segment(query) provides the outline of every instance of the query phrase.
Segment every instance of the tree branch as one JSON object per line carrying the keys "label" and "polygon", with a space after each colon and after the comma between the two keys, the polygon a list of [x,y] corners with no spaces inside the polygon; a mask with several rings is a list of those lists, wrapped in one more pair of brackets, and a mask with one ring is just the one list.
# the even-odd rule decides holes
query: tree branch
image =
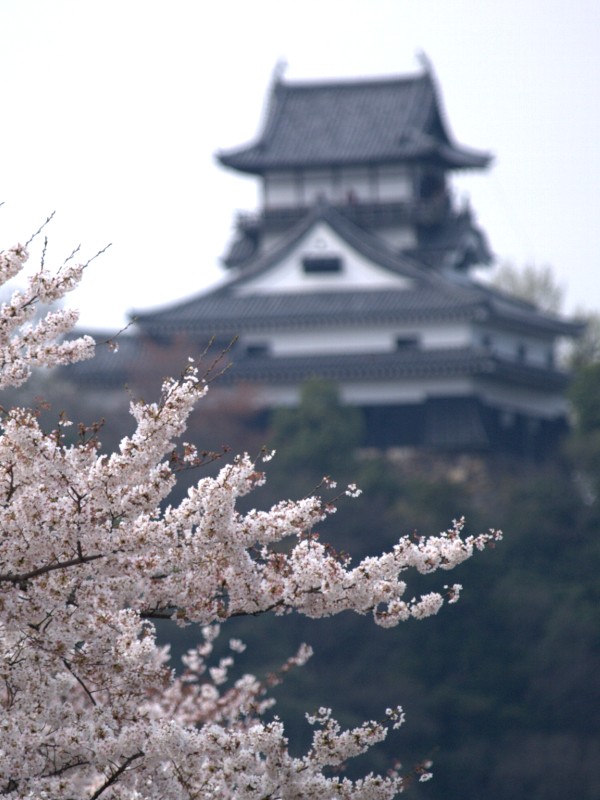
{"label": "tree branch", "polygon": [[95,800],[103,794],[105,790],[115,783],[118,779],[125,771],[132,762],[139,758],[143,757],[144,753],[141,751],[127,758],[109,777],[102,786],[99,787],[90,798],[90,800]]}
{"label": "tree branch", "polygon": [[26,573],[16,574],[0,574],[0,583],[4,582],[11,583],[18,586],[23,589],[27,589],[27,582],[31,579],[53,571],[87,563],[106,557],[106,554],[101,553],[87,556],[80,555],[76,558],[49,564]]}
{"label": "tree branch", "polygon": [[67,660],[63,658],[62,660],[64,665],[73,676],[80,685],[94,706],[98,706],[92,694],[83,681],[73,670],[70,664]]}

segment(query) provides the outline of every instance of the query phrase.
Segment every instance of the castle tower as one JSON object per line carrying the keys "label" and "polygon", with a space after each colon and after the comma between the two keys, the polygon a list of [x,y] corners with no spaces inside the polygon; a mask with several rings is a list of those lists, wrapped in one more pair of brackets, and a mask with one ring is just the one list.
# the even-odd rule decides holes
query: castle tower
{"label": "castle tower", "polygon": [[254,143],[217,155],[223,166],[257,176],[262,188],[261,206],[256,213],[239,215],[234,239],[226,255],[227,275],[220,286],[162,310],[137,313],[137,326],[143,337],[163,344],[185,341],[197,352],[212,337],[224,344],[238,337],[231,355],[233,364],[219,384],[249,387],[258,411],[297,404],[303,381],[316,376],[337,383],[343,401],[364,410],[368,445],[459,451],[501,451],[540,456],[552,450],[567,425],[566,376],[555,355],[559,338],[579,335],[582,326],[540,311],[535,306],[476,282],[471,267],[491,261],[487,241],[468,209],[455,207],[451,186],[454,171],[486,168],[491,155],[459,146],[450,135],[430,68],[420,74],[382,79],[288,83],[277,77],[272,86],[263,128]]}
{"label": "castle tower", "polygon": [[415,76],[353,81],[284,83],[278,76],[272,86],[265,122],[256,142],[218,155],[219,161],[227,167],[259,177],[262,190],[262,207],[258,213],[238,216],[237,235],[224,260],[228,267],[240,267],[266,252],[318,202],[326,202],[356,226],[379,237],[391,250],[411,256],[433,269],[467,270],[471,265],[489,263],[490,255],[484,235],[473,223],[469,210],[455,209],[450,186],[451,174],[457,170],[486,168],[491,159],[488,153],[476,152],[454,143],[449,133],[430,68]]}

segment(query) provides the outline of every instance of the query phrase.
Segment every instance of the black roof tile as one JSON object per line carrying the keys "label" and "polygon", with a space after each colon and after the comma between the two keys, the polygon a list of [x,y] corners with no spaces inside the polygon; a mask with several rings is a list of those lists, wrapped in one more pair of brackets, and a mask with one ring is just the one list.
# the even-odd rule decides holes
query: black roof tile
{"label": "black roof tile", "polygon": [[222,164],[243,171],[258,174],[270,170],[338,165],[395,163],[424,159],[451,168],[484,167],[492,160],[489,154],[468,149],[453,142],[446,128],[432,75],[427,71],[419,76],[321,82],[275,83],[272,89],[265,124],[257,142],[217,155]]}
{"label": "black roof tile", "polygon": [[465,377],[469,376],[504,381],[509,379],[514,386],[523,386],[563,391],[568,379],[565,373],[555,369],[522,364],[472,348],[456,348],[420,349],[414,348],[382,353],[289,356],[279,357],[260,356],[232,355],[232,368],[222,377],[225,381],[275,384],[300,383],[313,377],[318,377],[337,382],[342,381],[371,382],[414,379]]}
{"label": "black roof tile", "polygon": [[[407,256],[395,254],[377,237],[360,230],[329,205],[320,203],[271,251],[245,266],[238,276],[234,276],[219,287],[183,302],[151,312],[135,312],[137,325],[149,335],[168,335],[178,333],[204,337],[219,334],[231,336],[248,331],[373,324],[377,322],[407,322],[450,319],[467,319],[494,320],[495,324],[516,330],[543,332],[566,336],[579,335],[582,325],[541,313],[532,304],[505,295],[490,287],[421,266]],[[369,260],[393,274],[409,279],[409,288],[377,290],[346,290],[314,292],[254,293],[243,294],[239,290],[250,280],[266,273],[292,250],[313,225],[324,220],[350,245]]]}

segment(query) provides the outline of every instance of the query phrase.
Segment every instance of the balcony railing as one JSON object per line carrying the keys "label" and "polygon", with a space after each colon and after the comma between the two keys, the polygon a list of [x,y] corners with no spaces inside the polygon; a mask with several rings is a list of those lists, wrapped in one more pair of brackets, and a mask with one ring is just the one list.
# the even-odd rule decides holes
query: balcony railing
{"label": "balcony railing", "polygon": [[[352,222],[360,227],[368,229],[378,229],[402,223],[410,223],[424,225],[433,225],[444,220],[451,207],[450,199],[445,193],[426,200],[416,200],[401,202],[362,202],[358,201],[333,204],[336,209]],[[309,205],[289,207],[265,208],[262,213],[242,212],[238,214],[237,223],[239,230],[250,231],[260,228],[268,232],[277,232],[287,229],[301,220],[311,210]]]}

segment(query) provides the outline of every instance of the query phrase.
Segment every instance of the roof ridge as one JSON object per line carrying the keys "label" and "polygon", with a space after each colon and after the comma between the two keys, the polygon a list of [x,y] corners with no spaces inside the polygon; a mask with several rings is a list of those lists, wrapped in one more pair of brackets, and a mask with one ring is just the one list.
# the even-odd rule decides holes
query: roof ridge
{"label": "roof ridge", "polygon": [[427,72],[422,71],[409,74],[396,73],[392,74],[367,76],[363,75],[357,76],[343,76],[327,78],[301,79],[291,79],[280,78],[276,85],[284,88],[295,89],[328,88],[346,88],[363,87],[371,85],[391,85],[395,83],[408,83],[429,80],[429,76]]}

